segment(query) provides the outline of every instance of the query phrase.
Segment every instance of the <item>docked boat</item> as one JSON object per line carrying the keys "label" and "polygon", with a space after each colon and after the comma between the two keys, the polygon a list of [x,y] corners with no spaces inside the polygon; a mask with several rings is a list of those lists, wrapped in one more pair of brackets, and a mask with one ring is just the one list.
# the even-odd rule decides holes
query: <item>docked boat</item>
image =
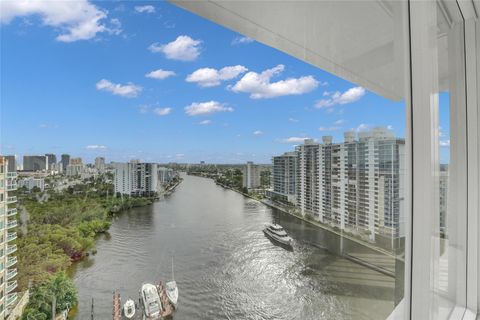
{"label": "docked boat", "polygon": [[162,306],[158,292],[156,286],[148,283],[143,285],[142,284],[141,293],[145,315],[149,319],[157,319],[161,316]]}
{"label": "docked boat", "polygon": [[128,299],[125,303],[123,307],[124,315],[127,319],[131,319],[134,317],[135,313],[135,303],[132,299]]}
{"label": "docked boat", "polygon": [[292,238],[291,238],[281,226],[277,224],[267,224],[265,229],[263,229],[264,234],[271,239],[283,245],[291,247],[293,242]]}

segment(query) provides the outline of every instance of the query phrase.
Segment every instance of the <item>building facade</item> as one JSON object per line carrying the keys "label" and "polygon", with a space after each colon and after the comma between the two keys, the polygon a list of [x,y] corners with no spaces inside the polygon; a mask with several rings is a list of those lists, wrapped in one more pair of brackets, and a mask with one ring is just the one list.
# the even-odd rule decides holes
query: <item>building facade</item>
{"label": "building facade", "polygon": [[249,161],[242,169],[243,179],[242,187],[249,189],[258,188],[261,186],[261,166],[257,165],[256,166],[253,162]]}
{"label": "building facade", "polygon": [[61,159],[60,161],[62,165],[62,169],[64,173],[65,173],[70,162],[70,155],[68,154],[63,154],[61,155]]}
{"label": "building facade", "polygon": [[47,157],[45,156],[24,156],[23,159],[23,170],[26,171],[41,171],[46,170],[48,165],[47,162]]}
{"label": "building facade", "polygon": [[35,187],[39,189],[40,191],[44,191],[45,187],[45,179],[43,178],[28,177],[23,179],[19,179],[17,182],[18,188],[27,187],[25,188],[30,191]]}
{"label": "building facade", "polygon": [[160,191],[160,187],[161,187],[158,174],[158,165],[153,163],[128,162],[130,163],[113,163],[114,171],[114,184],[115,194],[119,193],[134,196],[150,196],[155,194]]}
{"label": "building facade", "polygon": [[4,157],[0,155],[0,320],[6,319],[10,310],[14,307],[19,295],[14,291],[17,287],[17,282],[15,279],[17,272],[16,266],[17,262],[17,258],[14,254],[18,247],[13,243],[17,237],[15,230],[17,226],[17,221],[15,218],[17,211],[15,204],[17,200],[15,196],[10,194],[17,189],[16,178],[16,171],[8,171],[8,160]]}
{"label": "building facade", "polygon": [[105,158],[103,157],[96,157],[95,160],[95,167],[99,173],[104,173],[105,171]]}
{"label": "building facade", "polygon": [[297,152],[287,152],[280,156],[275,156],[272,160],[273,164],[271,184],[273,188],[269,191],[270,195],[273,199],[277,199],[283,202],[289,202],[295,205],[296,201],[296,191],[297,169],[297,159],[298,157]]}
{"label": "building facade", "polygon": [[45,154],[45,156],[47,159],[47,169],[50,170],[51,170],[56,163],[57,159],[55,154]]}

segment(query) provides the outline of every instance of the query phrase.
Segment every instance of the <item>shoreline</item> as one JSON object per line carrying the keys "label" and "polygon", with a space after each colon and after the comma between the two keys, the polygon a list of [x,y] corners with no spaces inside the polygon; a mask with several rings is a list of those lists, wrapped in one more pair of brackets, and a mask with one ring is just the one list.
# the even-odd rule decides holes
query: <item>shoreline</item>
{"label": "shoreline", "polygon": [[[330,227],[315,221],[306,218],[298,215],[283,207],[269,200],[265,199],[260,200],[252,196],[230,187],[213,181],[218,185],[226,189],[231,190],[251,199],[255,200],[271,208],[273,208],[288,214],[303,221],[344,238],[363,246],[367,248],[387,256],[399,261],[404,262],[404,259],[397,257],[394,253],[384,249],[372,245],[366,242],[346,234],[337,231]],[[370,267],[379,268],[366,262],[364,264]],[[352,257],[352,260],[359,261],[359,258]],[[345,255],[348,259],[352,256]],[[212,178],[204,177],[212,180]],[[383,273],[385,272],[379,271]]]}

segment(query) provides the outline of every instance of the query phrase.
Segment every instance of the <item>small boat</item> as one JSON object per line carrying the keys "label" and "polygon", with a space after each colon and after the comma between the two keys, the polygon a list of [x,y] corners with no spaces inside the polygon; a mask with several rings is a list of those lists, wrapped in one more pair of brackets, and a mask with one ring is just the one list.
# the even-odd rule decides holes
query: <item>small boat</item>
{"label": "small boat", "polygon": [[162,307],[159,295],[156,286],[148,283],[143,285],[142,284],[141,293],[145,315],[149,319],[158,319],[161,314]]}
{"label": "small boat", "polygon": [[123,307],[124,314],[127,319],[132,319],[135,314],[135,303],[132,299],[128,299],[125,303]]}
{"label": "small boat", "polygon": [[178,288],[175,280],[174,279],[173,256],[172,259],[172,281],[166,283],[166,294],[169,300],[175,309],[176,307],[177,309],[178,297]]}
{"label": "small boat", "polygon": [[267,224],[265,229],[263,229],[264,234],[271,239],[283,245],[290,247],[292,246],[293,241],[291,237],[289,237],[285,230],[279,225],[277,224]]}

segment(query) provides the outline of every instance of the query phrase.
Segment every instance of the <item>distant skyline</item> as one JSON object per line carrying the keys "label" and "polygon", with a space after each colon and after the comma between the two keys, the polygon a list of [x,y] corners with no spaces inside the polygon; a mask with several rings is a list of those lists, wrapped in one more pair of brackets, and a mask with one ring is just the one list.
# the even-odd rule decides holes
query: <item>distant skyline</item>
{"label": "distant skyline", "polygon": [[[181,162],[238,163],[249,161],[268,164],[272,156],[291,150],[303,138],[321,139],[322,135],[332,135],[337,143],[343,140],[343,132],[348,130],[363,131],[378,126],[389,127],[397,137],[405,137],[405,102],[393,102],[258,42],[231,31],[165,2],[90,2],[85,0],[72,2],[43,2],[21,6],[13,1],[1,1],[1,153],[23,155],[52,153],[79,156],[89,162],[99,155],[110,161],[126,161],[133,159],[154,162]],[[444,130],[441,142],[446,149],[448,132]],[[448,103],[448,98],[442,98],[442,103]],[[72,15],[65,15],[67,9]]]}

